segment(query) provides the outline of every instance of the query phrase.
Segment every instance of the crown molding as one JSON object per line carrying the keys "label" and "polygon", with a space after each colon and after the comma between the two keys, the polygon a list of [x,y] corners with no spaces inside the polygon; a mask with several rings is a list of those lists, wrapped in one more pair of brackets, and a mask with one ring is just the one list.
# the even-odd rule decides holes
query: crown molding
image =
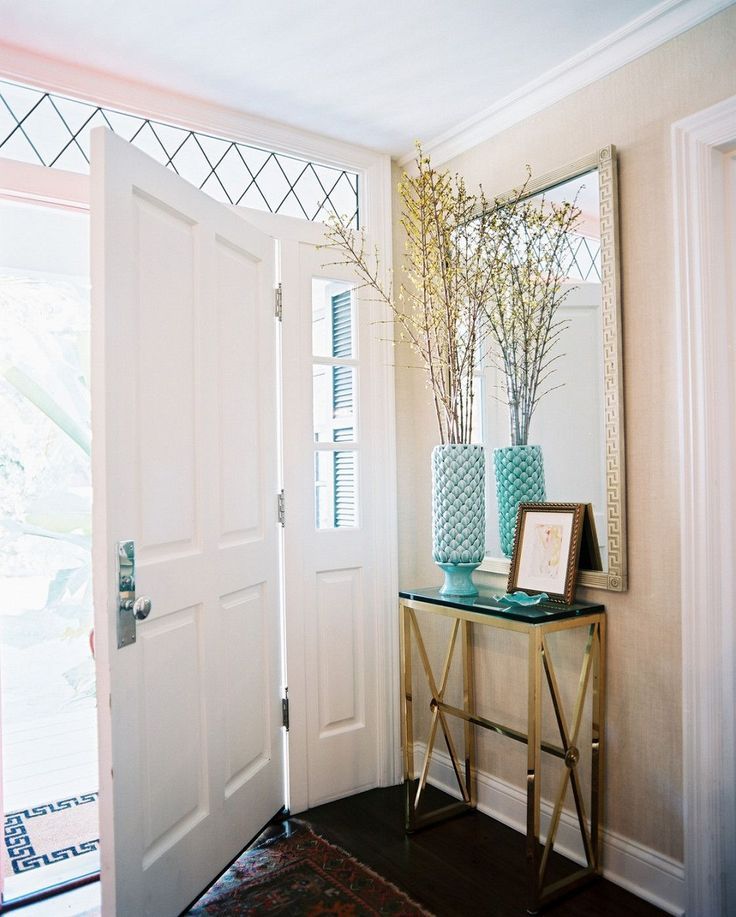
{"label": "crown molding", "polygon": [[[611,73],[733,4],[734,0],[664,0],[646,13],[482,111],[422,145],[424,152],[431,154],[434,164],[439,165],[445,162]],[[399,165],[405,166],[414,160],[416,154],[413,149],[399,158]]]}
{"label": "crown molding", "polygon": [[81,100],[180,126],[186,129],[215,134],[228,139],[342,168],[347,167],[362,171],[389,157],[384,153],[334,139],[249,113],[54,58],[21,47],[0,43],[0,78],[21,83]]}

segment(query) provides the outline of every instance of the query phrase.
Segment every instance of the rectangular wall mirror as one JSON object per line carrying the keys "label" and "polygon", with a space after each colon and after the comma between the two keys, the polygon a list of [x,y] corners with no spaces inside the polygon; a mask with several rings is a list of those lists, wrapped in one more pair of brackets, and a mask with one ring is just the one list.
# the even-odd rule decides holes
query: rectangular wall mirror
{"label": "rectangular wall mirror", "polygon": [[[542,446],[547,501],[592,503],[601,557],[601,569],[581,571],[577,584],[619,591],[627,589],[623,380],[618,223],[618,191],[615,147],[609,146],[569,166],[530,182],[528,196],[544,196],[546,201],[576,201],[583,214],[569,245],[567,276],[572,289],[560,309],[560,317],[569,323],[560,340],[553,390],[540,400],[531,422],[529,443]],[[486,558],[480,569],[497,573],[508,573],[510,560],[501,553],[498,529],[496,493],[492,457],[493,448],[509,445],[508,408],[498,395],[503,391],[499,371],[488,360],[482,371],[481,430],[488,457]]]}

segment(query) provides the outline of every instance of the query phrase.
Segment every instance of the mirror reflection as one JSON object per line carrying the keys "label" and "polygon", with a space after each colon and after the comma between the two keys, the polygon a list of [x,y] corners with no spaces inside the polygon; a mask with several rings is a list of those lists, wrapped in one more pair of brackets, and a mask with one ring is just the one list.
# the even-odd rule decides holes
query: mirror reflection
{"label": "mirror reflection", "polygon": [[[592,503],[603,570],[608,570],[606,466],[605,381],[602,306],[602,268],[599,171],[594,168],[546,189],[537,196],[544,207],[550,207],[552,203],[574,202],[582,213],[573,233],[568,239],[565,254],[566,295],[556,317],[567,323],[556,347],[554,374],[547,392],[538,403],[531,422],[528,442],[542,447],[547,501]],[[509,444],[509,421],[502,374],[490,358],[482,369],[480,431],[489,456],[487,505],[486,549],[491,558],[505,558],[500,545],[495,481],[490,458],[493,449]]]}

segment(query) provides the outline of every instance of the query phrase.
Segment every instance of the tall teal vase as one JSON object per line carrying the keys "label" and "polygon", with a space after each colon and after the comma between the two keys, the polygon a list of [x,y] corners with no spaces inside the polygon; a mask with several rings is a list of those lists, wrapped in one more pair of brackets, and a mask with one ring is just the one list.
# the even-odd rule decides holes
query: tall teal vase
{"label": "tall teal vase", "polygon": [[435,447],[432,454],[432,505],[433,559],[444,572],[445,580],[440,593],[470,597],[479,594],[472,580],[472,574],[482,561],[485,553],[485,454],[482,446],[475,444],[448,444]]}
{"label": "tall teal vase", "polygon": [[512,556],[517,513],[520,502],[545,502],[545,484],[542,452],[540,446],[517,445],[503,448],[495,449],[493,454],[495,471],[500,540],[502,552],[508,557]]}

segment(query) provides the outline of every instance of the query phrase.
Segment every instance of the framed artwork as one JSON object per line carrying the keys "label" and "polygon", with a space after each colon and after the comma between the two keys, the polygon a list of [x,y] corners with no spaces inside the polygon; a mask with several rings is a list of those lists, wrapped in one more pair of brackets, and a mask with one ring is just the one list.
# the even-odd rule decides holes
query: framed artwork
{"label": "framed artwork", "polygon": [[574,600],[575,585],[586,509],[586,504],[564,503],[521,503],[518,510],[513,553],[507,591],[511,593],[520,590],[531,594],[545,592],[552,600],[571,604]]}

